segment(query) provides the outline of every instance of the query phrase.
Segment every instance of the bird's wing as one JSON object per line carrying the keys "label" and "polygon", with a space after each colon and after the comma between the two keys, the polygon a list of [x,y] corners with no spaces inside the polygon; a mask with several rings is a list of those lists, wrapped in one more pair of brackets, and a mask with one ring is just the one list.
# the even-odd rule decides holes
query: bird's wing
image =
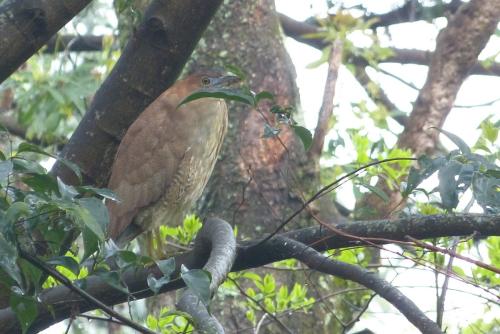
{"label": "bird's wing", "polygon": [[116,193],[120,199],[121,203],[109,203],[110,223],[108,230],[109,236],[115,240],[132,223],[133,219],[141,209],[150,205],[157,201],[169,186],[168,184],[174,177],[179,164],[183,159],[186,150],[175,134],[174,124],[169,119],[168,108],[176,108],[168,105],[154,103],[147,108],[131,126],[124,137],[117,152],[108,187]]}

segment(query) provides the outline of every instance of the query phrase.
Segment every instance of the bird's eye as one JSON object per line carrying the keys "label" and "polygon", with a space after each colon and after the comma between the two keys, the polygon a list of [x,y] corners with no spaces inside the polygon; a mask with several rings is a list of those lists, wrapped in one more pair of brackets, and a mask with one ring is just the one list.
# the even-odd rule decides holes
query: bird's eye
{"label": "bird's eye", "polygon": [[202,85],[204,86],[208,86],[210,83],[211,82],[209,78],[207,77],[203,77],[201,80]]}

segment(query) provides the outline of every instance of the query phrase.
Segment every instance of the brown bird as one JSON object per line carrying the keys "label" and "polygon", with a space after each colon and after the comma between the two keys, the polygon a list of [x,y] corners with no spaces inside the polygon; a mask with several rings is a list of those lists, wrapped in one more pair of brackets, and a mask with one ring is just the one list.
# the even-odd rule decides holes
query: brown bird
{"label": "brown bird", "polygon": [[229,86],[239,81],[237,77],[226,75],[220,70],[203,70],[177,82],[145,109],[127,131],[120,144],[114,162],[108,187],[116,193],[121,200],[117,203],[112,202],[108,204],[110,219],[108,234],[119,246],[123,246],[141,233],[146,232],[147,251],[153,256],[153,242],[159,242],[157,228],[162,225],[176,226],[182,223],[184,216],[201,194],[212,172],[226,132],[228,118],[225,100],[214,98],[204,98],[192,101],[178,107],[179,103],[192,93],[202,88],[217,88]]}

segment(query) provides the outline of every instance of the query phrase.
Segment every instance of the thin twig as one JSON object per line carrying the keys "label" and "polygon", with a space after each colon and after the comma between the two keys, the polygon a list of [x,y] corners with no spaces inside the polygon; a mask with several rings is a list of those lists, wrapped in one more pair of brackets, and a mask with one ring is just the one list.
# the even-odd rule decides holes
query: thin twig
{"label": "thin twig", "polygon": [[335,89],[338,77],[338,74],[341,63],[343,50],[343,43],[340,39],[336,39],[333,43],[331,47],[332,48],[329,60],[329,66],[324,91],[322,105],[320,109],[312,143],[308,153],[309,157],[315,161],[319,162],[319,158],[323,149],[325,137],[330,128],[330,122],[333,112],[333,101],[335,94]]}
{"label": "thin twig", "polygon": [[378,68],[378,71],[390,77],[391,77],[407,86],[408,87],[415,90],[418,90],[421,89],[414,84],[402,78],[397,75],[390,72],[381,68]]}
{"label": "thin twig", "polygon": [[500,268],[497,268],[480,261],[472,259],[468,257],[459,254],[450,250],[443,248],[431,245],[427,243],[421,242],[421,241],[410,236],[405,237],[410,240],[417,246],[428,249],[432,251],[439,252],[455,257],[473,264],[485,269],[493,272],[500,275]]}
{"label": "thin twig", "polygon": [[125,324],[121,322],[113,319],[114,318],[107,318],[90,315],[82,314],[76,316],[79,317],[89,320],[96,320],[105,322],[114,323],[119,325],[123,325]]}
{"label": "thin twig", "polygon": [[454,105],[454,108],[470,108],[485,107],[490,106],[500,101],[500,98],[497,98],[490,101],[477,104],[467,105]]}
{"label": "thin twig", "polygon": [[360,320],[361,316],[368,310],[369,306],[373,300],[378,294],[377,293],[373,293],[368,300],[363,306],[356,316],[345,325],[344,331],[345,333],[345,330],[349,330],[356,322]]}
{"label": "thin twig", "polygon": [[237,288],[243,296],[255,303],[258,308],[272,319],[285,331],[290,334],[293,332],[285,326],[275,315],[266,310],[266,308],[259,303],[256,299],[248,295],[235,280],[229,277],[226,278],[234,283],[233,284],[237,287]]}
{"label": "thin twig", "polygon": [[310,204],[317,199],[327,194],[336,188],[335,186],[339,184],[343,181],[355,176],[360,172],[370,167],[384,163],[407,160],[414,161],[418,159],[412,158],[390,158],[388,159],[378,160],[365,165],[356,169],[355,170],[344,175],[338,179],[320,189],[317,193],[304,202],[302,206],[292,214],[271,233],[259,242],[256,246],[258,246],[266,242],[276,235],[281,230],[292,220],[304,210]]}
{"label": "thin twig", "polygon": [[[444,313],[444,309],[445,301],[449,283],[450,278],[453,271],[452,267],[455,256],[451,255],[446,268],[446,273],[439,297],[437,301],[437,311],[436,322],[442,329],[442,324]],[[452,253],[456,253],[457,246],[460,238],[454,237],[452,243]]]}
{"label": "thin twig", "polygon": [[128,326],[144,334],[154,334],[156,333],[132,321],[118,313],[96,298],[75,285],[67,278],[56,270],[47,265],[38,258],[19,248],[19,255],[23,258],[46,274],[51,276],[67,287],[69,289],[79,295],[85,300],[101,309],[109,315],[119,320]]}
{"label": "thin twig", "polygon": [[254,334],[258,334],[263,323],[266,318],[267,318],[268,314],[269,313],[264,313],[263,315],[257,324],[256,328],[255,329]]}

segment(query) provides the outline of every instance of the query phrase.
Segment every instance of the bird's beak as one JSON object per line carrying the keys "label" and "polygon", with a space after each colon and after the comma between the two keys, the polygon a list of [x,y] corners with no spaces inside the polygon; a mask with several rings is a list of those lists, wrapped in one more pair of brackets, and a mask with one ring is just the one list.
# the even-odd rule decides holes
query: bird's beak
{"label": "bird's beak", "polygon": [[239,77],[231,75],[225,75],[227,76],[223,76],[215,78],[214,77],[213,86],[218,87],[229,87],[238,83],[242,81],[241,80]]}

